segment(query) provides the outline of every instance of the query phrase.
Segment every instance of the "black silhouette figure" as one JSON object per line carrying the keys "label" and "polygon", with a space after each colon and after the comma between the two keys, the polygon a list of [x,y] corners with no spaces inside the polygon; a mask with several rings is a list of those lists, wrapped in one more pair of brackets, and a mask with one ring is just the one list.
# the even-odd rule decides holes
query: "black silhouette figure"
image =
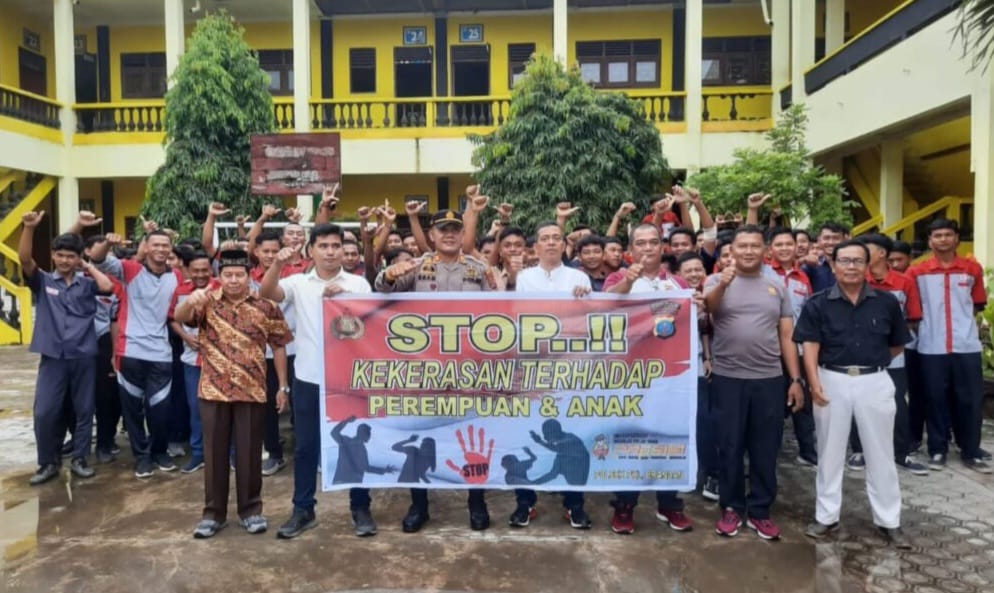
{"label": "black silhouette figure", "polygon": [[416,483],[423,482],[427,484],[431,482],[427,477],[428,470],[434,472],[436,468],[436,444],[434,439],[429,437],[423,439],[419,447],[411,445],[418,440],[418,435],[413,435],[409,438],[398,442],[391,447],[395,451],[405,454],[406,458],[400,472],[398,483]]}
{"label": "black silhouette figure", "polygon": [[532,467],[537,458],[527,446],[522,449],[528,456],[528,460],[522,460],[513,455],[508,454],[502,457],[501,464],[505,471],[505,483],[509,485],[529,485],[534,483],[527,477],[527,473]]}
{"label": "black silhouette figure", "polygon": [[556,454],[552,467],[546,474],[535,479],[532,484],[544,484],[562,475],[569,485],[583,485],[587,484],[590,462],[590,454],[581,439],[574,434],[564,432],[559,422],[553,418],[544,422],[542,426],[542,437],[533,431],[529,431],[533,440]]}
{"label": "black silhouette figure", "polygon": [[356,430],[356,436],[350,437],[342,435],[342,430],[350,423],[356,420],[356,416],[352,416],[334,426],[331,432],[331,436],[339,446],[338,455],[338,461],[333,479],[333,484],[348,483],[362,483],[364,476],[366,472],[382,475],[396,471],[393,466],[379,467],[370,466],[366,446],[371,436],[371,427],[364,423],[359,425]]}

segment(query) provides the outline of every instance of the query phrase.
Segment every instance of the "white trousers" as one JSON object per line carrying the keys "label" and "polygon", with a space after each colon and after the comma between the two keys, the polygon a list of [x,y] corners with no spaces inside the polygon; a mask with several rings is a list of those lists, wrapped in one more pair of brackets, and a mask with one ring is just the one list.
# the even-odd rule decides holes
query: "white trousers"
{"label": "white trousers", "polygon": [[853,418],[856,423],[864,451],[867,492],[875,524],[880,527],[895,528],[900,526],[901,495],[896,466],[894,462],[893,440],[894,420],[896,412],[894,383],[886,371],[868,375],[854,376],[819,368],[819,375],[828,404],[824,406],[814,405],[813,411],[817,438],[818,460],[816,483],[816,520],[824,525],[839,521],[842,499],[842,488],[848,442]]}

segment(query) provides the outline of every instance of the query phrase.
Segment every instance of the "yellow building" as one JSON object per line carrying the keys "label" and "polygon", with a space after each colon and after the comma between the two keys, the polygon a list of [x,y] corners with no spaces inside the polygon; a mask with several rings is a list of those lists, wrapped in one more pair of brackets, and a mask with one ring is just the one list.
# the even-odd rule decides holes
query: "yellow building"
{"label": "yellow building", "polygon": [[971,248],[984,263],[994,262],[994,245],[987,236],[992,192],[991,75],[969,71],[950,41],[957,0],[933,0],[424,0],[4,0],[0,6],[0,343],[20,342],[30,335],[29,295],[20,287],[15,247],[21,213],[30,209],[47,209],[47,226],[38,243],[44,265],[43,241],[70,225],[81,208],[104,217],[103,231],[129,234],[144,196],[146,180],[164,160],[162,123],[166,84],[198,17],[224,7],[246,28],[246,37],[270,75],[276,120],[282,132],[341,132],[344,208],[416,196],[428,200],[431,209],[455,206],[472,173],[467,133],[490,131],[507,116],[511,88],[531,53],[547,52],[578,69],[597,88],[621,90],[639,99],[661,135],[665,154],[672,168],[688,172],[729,162],[736,147],[761,147],[780,110],[794,101],[809,105],[809,144],[821,164],[846,176],[851,194],[862,203],[859,221],[911,240],[932,215],[943,213],[960,219]]}

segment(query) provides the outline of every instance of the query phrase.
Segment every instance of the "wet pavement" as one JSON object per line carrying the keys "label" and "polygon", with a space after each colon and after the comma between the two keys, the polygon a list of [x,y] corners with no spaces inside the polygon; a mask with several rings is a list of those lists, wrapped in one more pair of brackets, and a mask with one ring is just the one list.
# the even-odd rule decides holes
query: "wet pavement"
{"label": "wet pavement", "polygon": [[[621,537],[610,533],[609,495],[591,495],[586,505],[595,523],[591,531],[576,532],[563,520],[557,496],[540,495],[538,519],[527,529],[513,530],[505,525],[514,501],[510,492],[494,492],[487,495],[494,526],[484,532],[470,531],[463,493],[432,492],[432,520],[420,534],[402,534],[399,523],[410,501],[405,490],[375,491],[373,513],[379,524],[379,535],[361,540],[352,533],[346,493],[318,494],[318,527],[291,541],[276,541],[274,531],[291,510],[292,466],[263,482],[269,533],[252,536],[233,523],[212,540],[195,540],[190,536],[200,514],[203,474],[158,473],[148,481],[135,480],[127,452],[115,463],[96,466],[98,476],[85,481],[67,479],[68,473],[36,489],[26,484],[35,467],[30,415],[36,360],[22,348],[0,348],[0,567],[2,592],[227,592],[260,590],[317,593],[329,591],[557,592],[848,593],[862,592],[983,593],[994,591],[994,477],[975,474],[952,461],[948,470],[921,477],[900,473],[905,505],[902,522],[915,548],[902,553],[886,546],[873,529],[861,474],[849,472],[846,479],[842,531],[818,545],[802,535],[814,507],[814,471],[794,464],[795,443],[788,438],[780,461],[780,495],[773,514],[785,532],[780,542],[764,542],[746,529],[735,539],[721,539],[712,531],[718,508],[695,494],[686,494],[687,512],[697,522],[694,532],[678,534],[656,520],[648,494],[636,512],[636,534]],[[994,426],[985,426],[985,448],[994,450]],[[126,450],[126,437],[119,435],[118,442]]]}

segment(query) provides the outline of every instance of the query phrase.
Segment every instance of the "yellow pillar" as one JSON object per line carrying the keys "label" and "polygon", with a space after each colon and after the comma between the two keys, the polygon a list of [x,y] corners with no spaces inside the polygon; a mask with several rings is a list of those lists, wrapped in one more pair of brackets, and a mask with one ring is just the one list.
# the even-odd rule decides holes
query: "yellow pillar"
{"label": "yellow pillar", "polygon": [[[75,101],[75,58],[73,0],[53,0],[53,29],[55,50],[56,99],[63,106],[60,112],[61,135],[64,147],[63,172],[70,172],[69,152],[76,126],[75,114],[73,108]],[[65,230],[77,220],[79,208],[79,186],[76,177],[62,176],[58,183],[57,229]]]}
{"label": "yellow pillar", "polygon": [[903,217],[903,143],[898,140],[887,140],[881,144],[880,197],[880,207],[883,220],[882,227],[887,228],[899,222]]}
{"label": "yellow pillar", "polygon": [[[293,49],[294,83],[294,110],[295,132],[300,133],[307,133],[311,131],[311,118],[309,104],[311,92],[311,73],[310,51],[311,45],[310,0],[293,0]],[[296,207],[302,212],[305,220],[313,217],[313,200],[311,195],[298,195]]]}
{"label": "yellow pillar", "polygon": [[825,51],[826,55],[831,53],[843,45],[845,38],[845,0],[826,0],[825,25]]}
{"label": "yellow pillar", "polygon": [[994,74],[988,69],[981,77],[972,97],[971,108],[971,164],[974,175],[974,253],[978,260],[986,267],[994,266],[994,238],[992,234],[991,221],[994,217],[994,133],[991,128],[994,124]]}
{"label": "yellow pillar", "polygon": [[568,0],[554,0],[553,9],[553,54],[556,60],[565,66],[568,66]]}
{"label": "yellow pillar", "polygon": [[815,0],[793,0],[791,9],[792,55],[792,103],[803,103],[806,98],[804,83],[804,71],[814,63],[815,51],[816,19]]}
{"label": "yellow pillar", "polygon": [[699,169],[702,159],[702,115],[703,109],[702,64],[703,0],[687,0],[685,14],[686,47],[685,58],[685,86],[687,95],[685,115],[687,127],[686,131],[688,146],[688,169]]}

